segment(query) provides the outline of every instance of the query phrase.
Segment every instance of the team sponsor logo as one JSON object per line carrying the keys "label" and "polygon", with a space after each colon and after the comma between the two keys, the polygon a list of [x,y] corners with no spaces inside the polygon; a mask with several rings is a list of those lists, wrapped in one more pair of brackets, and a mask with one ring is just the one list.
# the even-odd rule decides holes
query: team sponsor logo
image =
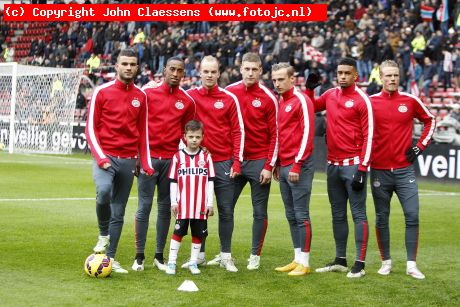
{"label": "team sponsor logo", "polygon": [[354,103],[352,100],[349,100],[345,102],[345,106],[348,108],[349,108],[353,107]]}
{"label": "team sponsor logo", "polygon": [[404,113],[408,111],[408,110],[407,106],[403,105],[400,105],[398,109],[399,112]]}
{"label": "team sponsor logo", "polygon": [[373,183],[373,186],[377,188],[380,187],[381,184],[380,184],[379,180],[375,180]]}
{"label": "team sponsor logo", "polygon": [[261,106],[261,102],[258,97],[257,99],[256,97],[256,99],[252,101],[252,105],[257,108],[259,108]]}
{"label": "team sponsor logo", "polygon": [[287,107],[286,105],[285,112],[290,112],[292,109],[292,105],[288,105]]}
{"label": "team sponsor logo", "polygon": [[204,167],[205,165],[205,161],[204,160],[200,160],[198,163],[199,167]]}
{"label": "team sponsor logo", "polygon": [[222,109],[224,106],[224,102],[223,104],[222,100],[218,100],[214,103],[214,107],[217,109]]}
{"label": "team sponsor logo", "polygon": [[179,110],[180,110],[184,108],[184,104],[182,103],[183,102],[179,100],[175,103],[175,107]]}
{"label": "team sponsor logo", "polygon": [[187,168],[180,168],[178,171],[178,176],[187,176],[196,175],[207,176],[208,174],[208,170],[207,168],[197,167],[189,167]]}
{"label": "team sponsor logo", "polygon": [[140,101],[136,98],[135,97],[132,101],[132,105],[137,108],[140,106]]}

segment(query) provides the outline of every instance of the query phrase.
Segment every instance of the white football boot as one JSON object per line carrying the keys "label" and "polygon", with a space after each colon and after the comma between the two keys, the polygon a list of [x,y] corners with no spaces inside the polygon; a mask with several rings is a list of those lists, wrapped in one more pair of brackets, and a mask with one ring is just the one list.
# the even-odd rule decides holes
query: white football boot
{"label": "white football boot", "polygon": [[113,260],[112,267],[112,272],[116,273],[127,274],[128,272],[127,270],[123,269],[118,261]]}
{"label": "white football boot", "polygon": [[99,236],[98,239],[96,246],[92,250],[96,253],[105,253],[106,251],[106,249],[109,245],[109,241],[110,237],[108,236]]}
{"label": "white football boot", "polygon": [[251,254],[249,260],[248,258],[248,262],[247,269],[250,270],[255,270],[259,269],[260,265],[260,256]]}

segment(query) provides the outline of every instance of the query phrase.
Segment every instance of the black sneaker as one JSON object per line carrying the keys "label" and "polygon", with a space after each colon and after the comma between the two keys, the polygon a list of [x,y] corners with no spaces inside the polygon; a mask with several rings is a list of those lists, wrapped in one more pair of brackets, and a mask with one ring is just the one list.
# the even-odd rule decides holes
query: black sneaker
{"label": "black sneaker", "polygon": [[334,261],[330,263],[326,264],[326,266],[321,268],[316,269],[315,271],[319,273],[328,272],[346,272],[348,271],[346,259],[336,257]]}
{"label": "black sneaker", "polygon": [[365,263],[360,261],[355,261],[355,262],[351,270],[347,275],[348,278],[360,278],[364,276],[365,275],[364,266],[365,268]]}

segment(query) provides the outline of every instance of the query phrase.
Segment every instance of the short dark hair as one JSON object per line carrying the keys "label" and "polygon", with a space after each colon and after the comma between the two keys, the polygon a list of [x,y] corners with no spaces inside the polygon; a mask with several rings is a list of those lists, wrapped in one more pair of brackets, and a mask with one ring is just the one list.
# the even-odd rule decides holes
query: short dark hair
{"label": "short dark hair", "polygon": [[192,120],[188,122],[187,122],[184,129],[184,134],[185,134],[190,131],[192,132],[194,131],[201,130],[203,133],[203,125],[200,121],[196,120]]}
{"label": "short dark hair", "polygon": [[168,59],[166,63],[166,65],[170,63],[172,61],[176,61],[181,62],[184,67],[185,65],[185,64],[184,60],[180,57],[176,56],[173,56],[169,58]]}
{"label": "short dark hair", "polygon": [[134,57],[138,59],[138,52],[131,48],[128,48],[121,50],[119,54],[119,57],[123,56],[130,57]]}
{"label": "short dark hair", "polygon": [[354,58],[347,57],[343,57],[345,58],[340,59],[338,63],[338,65],[342,65],[353,66],[356,70],[357,68],[356,60],[352,59]]}

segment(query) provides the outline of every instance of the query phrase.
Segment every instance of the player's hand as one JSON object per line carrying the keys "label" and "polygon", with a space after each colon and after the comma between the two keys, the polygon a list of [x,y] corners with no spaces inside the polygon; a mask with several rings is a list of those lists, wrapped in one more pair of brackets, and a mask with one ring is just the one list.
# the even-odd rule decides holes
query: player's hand
{"label": "player's hand", "polygon": [[275,181],[279,182],[279,174],[280,168],[278,165],[276,168],[275,166],[273,173],[273,177]]}
{"label": "player's hand", "polygon": [[241,174],[239,173],[234,171],[233,168],[233,166],[230,170],[230,174],[229,175],[231,179],[232,177],[232,179],[237,177],[237,176]]}
{"label": "player's hand", "polygon": [[150,168],[144,171],[144,173],[149,177],[153,176],[155,172],[156,171],[152,168]]}
{"label": "player's hand", "polygon": [[138,177],[140,172],[140,164],[139,159],[136,159],[135,168],[133,172],[136,177]]}
{"label": "player's hand", "polygon": [[414,146],[408,148],[405,154],[408,162],[413,163],[416,159],[423,151],[418,146]]}
{"label": "player's hand", "polygon": [[102,169],[107,170],[111,167],[111,163],[107,162],[106,162],[102,165]]}
{"label": "player's hand", "polygon": [[289,172],[288,176],[288,180],[293,183],[297,183],[299,181],[299,177],[300,177],[298,173],[293,172]]}
{"label": "player's hand", "polygon": [[272,172],[265,169],[264,168],[261,172],[260,176],[259,181],[261,184],[262,185],[270,183],[272,175]]}
{"label": "player's hand", "polygon": [[317,86],[321,85],[321,76],[315,73],[310,73],[307,78],[306,82],[305,86],[306,84],[307,89],[314,90]]}
{"label": "player's hand", "polygon": [[367,173],[363,171],[359,171],[359,169],[354,175],[353,180],[351,184],[353,190],[356,191],[362,191],[366,183],[366,179]]}
{"label": "player's hand", "polygon": [[171,204],[171,211],[174,216],[177,216],[178,212],[178,204]]}
{"label": "player's hand", "polygon": [[213,207],[211,207],[207,206],[205,210],[205,214],[208,216],[213,216],[214,214],[214,212]]}

